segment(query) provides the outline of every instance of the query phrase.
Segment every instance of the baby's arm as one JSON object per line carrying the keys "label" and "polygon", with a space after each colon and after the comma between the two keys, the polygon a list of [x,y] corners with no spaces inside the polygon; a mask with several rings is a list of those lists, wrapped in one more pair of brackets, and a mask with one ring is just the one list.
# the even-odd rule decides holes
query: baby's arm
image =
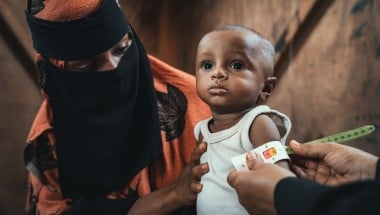
{"label": "baby's arm", "polygon": [[[280,133],[277,127],[274,122],[269,116],[263,114],[256,117],[251,126],[250,133],[250,139],[253,144],[254,148],[258,147],[268,142],[273,141],[280,141],[281,138]],[[280,166],[285,168],[290,169],[289,163],[288,160],[282,160],[275,163]]]}

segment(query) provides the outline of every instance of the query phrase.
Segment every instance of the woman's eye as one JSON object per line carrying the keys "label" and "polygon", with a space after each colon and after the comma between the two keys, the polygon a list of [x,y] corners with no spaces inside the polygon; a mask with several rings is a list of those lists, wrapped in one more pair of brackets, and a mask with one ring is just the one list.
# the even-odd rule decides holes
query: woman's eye
{"label": "woman's eye", "polygon": [[116,56],[122,57],[127,51],[128,50],[128,46],[121,46],[123,47],[118,47],[114,52],[113,54]]}
{"label": "woman's eye", "polygon": [[79,70],[82,72],[93,72],[98,70],[97,65],[99,64],[95,63],[93,63],[88,65],[87,65]]}
{"label": "woman's eye", "polygon": [[238,61],[235,61],[231,63],[230,66],[231,69],[238,70],[243,68],[243,66],[242,62]]}
{"label": "woman's eye", "polygon": [[66,67],[67,70],[72,71],[81,72],[85,72],[90,71],[96,67],[96,63],[92,61],[80,62],[81,61],[75,62],[76,61],[72,62],[67,62]]}
{"label": "woman's eye", "polygon": [[212,64],[209,62],[204,62],[203,64],[202,62],[201,68],[204,70],[208,70],[212,68]]}

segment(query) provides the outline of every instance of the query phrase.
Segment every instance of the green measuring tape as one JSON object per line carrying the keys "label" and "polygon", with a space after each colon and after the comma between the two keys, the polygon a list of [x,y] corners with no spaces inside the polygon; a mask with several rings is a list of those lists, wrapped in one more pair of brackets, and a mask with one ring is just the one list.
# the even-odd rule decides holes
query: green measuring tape
{"label": "green measuring tape", "polygon": [[[304,143],[307,144],[315,144],[328,142],[332,142],[341,143],[345,142],[362,137],[371,133],[375,130],[375,126],[373,125],[367,125],[354,129],[346,131],[336,134],[325,137],[308,142]],[[294,154],[293,150],[288,146],[284,146],[287,153],[290,154]]]}

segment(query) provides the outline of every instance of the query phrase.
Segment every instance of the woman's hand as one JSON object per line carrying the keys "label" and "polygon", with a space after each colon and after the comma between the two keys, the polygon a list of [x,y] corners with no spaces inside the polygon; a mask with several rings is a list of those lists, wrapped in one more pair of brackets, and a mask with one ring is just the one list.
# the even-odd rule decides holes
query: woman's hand
{"label": "woman's hand", "polygon": [[208,163],[200,164],[200,158],[203,153],[207,150],[207,145],[204,141],[196,146],[192,153],[191,160],[190,162],[181,173],[176,182],[174,186],[180,202],[184,205],[191,205],[195,203],[198,193],[202,191],[203,186],[200,182],[201,176],[209,171]]}
{"label": "woman's hand", "polygon": [[200,164],[200,156],[206,151],[207,145],[206,143],[199,143],[193,151],[190,162],[184,169],[173,184],[155,191],[148,195],[138,199],[134,204],[128,213],[128,215],[143,215],[147,214],[152,215],[165,215],[170,214],[182,207],[192,205],[195,203],[198,193],[202,191],[202,186],[200,183],[200,179],[202,175],[208,172],[208,163]]}

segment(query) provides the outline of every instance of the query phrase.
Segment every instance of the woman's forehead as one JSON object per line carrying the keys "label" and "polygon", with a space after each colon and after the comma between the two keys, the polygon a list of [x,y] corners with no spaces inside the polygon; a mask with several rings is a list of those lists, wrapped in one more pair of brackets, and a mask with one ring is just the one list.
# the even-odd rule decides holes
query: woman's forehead
{"label": "woman's forehead", "polygon": [[93,56],[101,53],[109,49],[119,42],[122,37],[130,30],[128,23],[122,11],[115,1],[110,0],[108,1],[104,1],[101,8],[90,14],[87,17],[70,21],[64,22],[51,21],[40,19],[29,13],[26,13],[27,20],[32,34],[33,44],[35,50],[48,58],[67,60],[75,60]]}

